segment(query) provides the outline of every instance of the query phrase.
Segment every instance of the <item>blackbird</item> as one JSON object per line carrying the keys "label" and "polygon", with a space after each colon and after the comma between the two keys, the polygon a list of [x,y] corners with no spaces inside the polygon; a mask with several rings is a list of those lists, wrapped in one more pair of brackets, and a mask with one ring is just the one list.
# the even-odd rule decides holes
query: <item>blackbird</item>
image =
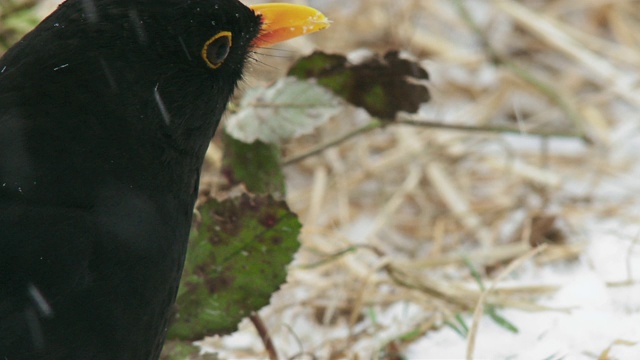
{"label": "blackbird", "polygon": [[182,269],[204,154],[253,49],[327,27],[327,18],[312,8],[281,4],[265,4],[248,7],[236,0],[67,0],[0,58],[0,360],[29,359],[157,359],[161,352]]}

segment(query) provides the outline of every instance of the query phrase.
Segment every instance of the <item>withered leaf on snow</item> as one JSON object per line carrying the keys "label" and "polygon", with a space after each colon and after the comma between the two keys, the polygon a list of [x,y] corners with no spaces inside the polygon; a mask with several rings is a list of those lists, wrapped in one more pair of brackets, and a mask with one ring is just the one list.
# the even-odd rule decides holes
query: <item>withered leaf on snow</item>
{"label": "withered leaf on snow", "polygon": [[400,111],[411,113],[417,112],[421,104],[430,101],[430,94],[428,88],[421,82],[429,79],[427,71],[416,62],[402,57],[398,51],[389,51],[383,57],[375,56],[357,64],[350,63],[345,56],[320,52],[316,52],[307,57],[300,59],[290,70],[288,74],[303,79],[315,78],[319,84],[330,89],[335,93],[353,105],[365,108],[371,115],[386,120],[393,120]]}

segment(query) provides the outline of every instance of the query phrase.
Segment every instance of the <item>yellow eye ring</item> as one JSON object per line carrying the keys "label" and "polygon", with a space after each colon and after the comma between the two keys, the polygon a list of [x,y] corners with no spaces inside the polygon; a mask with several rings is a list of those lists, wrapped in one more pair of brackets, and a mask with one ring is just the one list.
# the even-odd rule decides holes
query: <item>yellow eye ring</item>
{"label": "yellow eye ring", "polygon": [[228,54],[232,45],[232,34],[228,31],[221,31],[206,42],[201,52],[201,55],[208,67],[215,69],[222,65]]}

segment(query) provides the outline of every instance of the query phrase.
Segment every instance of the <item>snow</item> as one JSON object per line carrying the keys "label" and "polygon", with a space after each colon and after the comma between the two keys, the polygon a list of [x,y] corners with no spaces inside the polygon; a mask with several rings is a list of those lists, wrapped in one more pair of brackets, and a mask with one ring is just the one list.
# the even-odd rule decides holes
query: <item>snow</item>
{"label": "snow", "polygon": [[[517,334],[509,332],[484,315],[481,321],[473,359],[480,359],[640,359],[640,284],[637,279],[640,272],[640,199],[637,195],[640,175],[640,136],[636,132],[620,131],[616,133],[625,141],[614,142],[617,161],[633,164],[628,172],[608,177],[595,191],[601,200],[624,199],[627,211],[617,212],[628,216],[601,217],[594,214],[583,218],[573,225],[578,227],[588,246],[578,262],[552,267],[529,267],[517,274],[519,283],[558,284],[561,288],[547,299],[542,299],[541,304],[557,309],[570,308],[568,312],[559,311],[529,312],[510,309],[501,310],[500,314],[520,329]],[[447,326],[438,331],[429,333],[424,337],[407,347],[405,355],[410,359],[462,359],[466,357],[467,340]],[[638,119],[629,119],[619,126],[623,129],[636,129]],[[465,319],[469,324],[472,320],[468,314]],[[568,180],[567,188],[574,188]]]}

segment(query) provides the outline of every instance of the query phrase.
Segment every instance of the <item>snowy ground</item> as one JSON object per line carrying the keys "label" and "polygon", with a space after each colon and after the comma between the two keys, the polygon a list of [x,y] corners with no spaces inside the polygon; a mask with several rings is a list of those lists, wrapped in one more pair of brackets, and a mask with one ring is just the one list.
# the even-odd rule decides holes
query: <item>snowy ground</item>
{"label": "snowy ground", "polygon": [[[629,283],[629,267],[634,275],[640,268],[638,249],[634,250],[633,240],[638,236],[638,227],[614,222],[606,223],[596,220],[585,229],[586,240],[589,244],[585,253],[577,263],[550,268],[530,270],[518,275],[517,280],[559,285],[560,289],[555,295],[544,301],[546,305],[559,308],[571,308],[566,312],[527,312],[516,310],[505,310],[503,315],[519,327],[519,334],[512,334],[486,318],[481,321],[474,359],[640,359],[640,286],[632,275],[633,283]],[[466,354],[466,341],[448,327],[427,335],[407,348],[406,355],[411,359],[463,359]],[[609,347],[608,357],[601,357]],[[620,236],[621,229],[628,234]]]}

